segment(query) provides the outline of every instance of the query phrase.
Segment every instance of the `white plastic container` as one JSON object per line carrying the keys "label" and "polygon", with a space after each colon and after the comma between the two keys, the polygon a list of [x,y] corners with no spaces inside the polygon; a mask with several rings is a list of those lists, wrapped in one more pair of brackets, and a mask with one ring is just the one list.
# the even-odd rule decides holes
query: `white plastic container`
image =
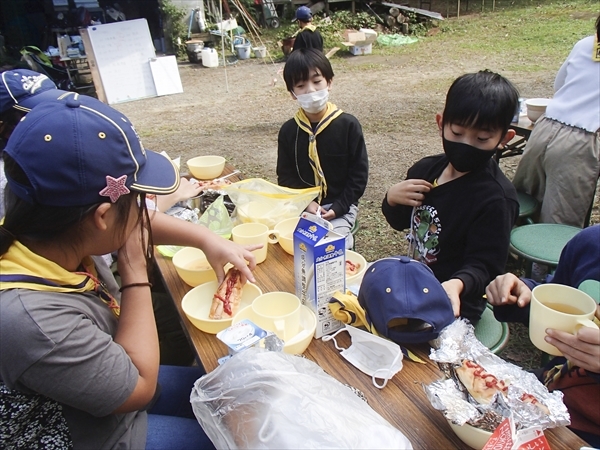
{"label": "white plastic container", "polygon": [[247,43],[248,44],[239,44],[234,47],[237,51],[238,58],[242,60],[245,60],[250,58],[251,52],[250,54],[251,48],[251,44]]}
{"label": "white plastic container", "polygon": [[258,47],[254,47],[253,50],[256,58],[265,58],[266,56],[266,47],[264,46],[260,46]]}
{"label": "white plastic container", "polygon": [[206,67],[218,67],[219,64],[218,59],[218,52],[213,48],[203,48],[201,53],[202,57],[202,65]]}

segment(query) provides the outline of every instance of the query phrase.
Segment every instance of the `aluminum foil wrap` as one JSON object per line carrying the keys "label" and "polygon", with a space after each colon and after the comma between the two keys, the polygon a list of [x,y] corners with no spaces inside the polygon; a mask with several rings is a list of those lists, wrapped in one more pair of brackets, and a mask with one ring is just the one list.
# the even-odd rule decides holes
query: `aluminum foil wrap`
{"label": "aluminum foil wrap", "polygon": [[[462,319],[457,319],[454,323],[445,328],[433,343],[430,359],[437,362],[447,378],[436,381],[424,387],[432,406],[443,412],[447,419],[458,425],[469,424],[492,432],[504,418],[512,414],[517,430],[537,426],[543,429],[569,425],[570,417],[567,409],[562,400],[563,394],[559,391],[550,393],[534,374],[530,373],[515,365],[507,362],[492,353],[475,336],[473,326]],[[480,404],[472,397],[458,379],[455,369],[461,366],[464,360],[470,360],[481,366],[487,372],[509,386],[504,395],[498,392],[491,404]],[[522,400],[532,395],[544,408]],[[544,411],[546,407],[550,414]]]}

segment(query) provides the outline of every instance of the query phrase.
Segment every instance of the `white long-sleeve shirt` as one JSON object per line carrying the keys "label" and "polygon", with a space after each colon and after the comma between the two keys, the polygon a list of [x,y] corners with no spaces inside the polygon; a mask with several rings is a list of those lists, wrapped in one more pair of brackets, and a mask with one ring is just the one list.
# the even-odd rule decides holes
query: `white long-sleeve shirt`
{"label": "white long-sleeve shirt", "polygon": [[566,60],[559,70],[555,79],[555,95],[547,107],[546,116],[565,124],[584,129],[590,132],[597,132],[600,128],[600,62],[593,61],[592,54],[595,40],[595,36],[589,36],[576,43]]}

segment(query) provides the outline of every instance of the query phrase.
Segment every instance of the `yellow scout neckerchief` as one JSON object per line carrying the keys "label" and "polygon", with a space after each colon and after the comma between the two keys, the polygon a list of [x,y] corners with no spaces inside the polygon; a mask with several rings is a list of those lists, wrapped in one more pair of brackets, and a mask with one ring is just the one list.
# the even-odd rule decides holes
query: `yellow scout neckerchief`
{"label": "yellow scout neckerchief", "polygon": [[342,114],[342,110],[329,101],[326,106],[326,111],[321,121],[316,125],[314,131],[303,109],[299,108],[294,118],[300,129],[304,130],[309,136],[309,143],[308,154],[311,166],[314,172],[315,186],[321,187],[318,199],[318,204],[327,193],[327,185],[325,177],[320,164],[317,148],[316,136],[321,132],[335,119]]}
{"label": "yellow scout neckerchief", "polygon": [[119,318],[120,308],[116,300],[98,279],[94,263],[90,257],[86,257],[82,262],[82,272],[69,272],[57,264],[42,257],[32,252],[25,246],[18,241],[14,241],[10,248],[0,259],[0,291],[19,288],[37,291],[72,293],[96,292],[104,303],[106,303],[113,313]]}
{"label": "yellow scout neckerchief", "polygon": [[594,40],[594,42],[592,54],[592,60],[596,62],[600,62],[600,45],[598,41],[598,37],[596,36]]}
{"label": "yellow scout neckerchief", "polygon": [[308,29],[309,31],[313,32],[315,31],[317,27],[311,24],[309,24],[302,28],[297,30],[291,37],[295,38],[300,33]]}

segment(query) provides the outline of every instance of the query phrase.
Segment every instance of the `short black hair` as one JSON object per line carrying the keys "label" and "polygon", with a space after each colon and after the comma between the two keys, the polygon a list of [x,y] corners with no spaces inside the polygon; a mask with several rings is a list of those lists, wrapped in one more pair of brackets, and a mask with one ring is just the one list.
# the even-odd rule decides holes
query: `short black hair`
{"label": "short black hair", "polygon": [[300,48],[292,52],[289,56],[284,67],[283,74],[287,90],[291,93],[295,85],[299,82],[308,80],[311,76],[310,71],[316,69],[318,70],[328,83],[333,79],[334,73],[329,60],[322,52],[311,48]]}
{"label": "short black hair", "polygon": [[462,75],[453,82],[447,94],[443,115],[443,125],[452,124],[468,127],[489,130],[501,130],[506,133],[518,107],[519,101],[519,92],[510,81],[498,74],[487,70],[483,70],[478,72]]}
{"label": "short black hair", "polygon": [[599,15],[596,20],[595,27],[596,25],[596,36],[599,42],[600,42],[600,15]]}

